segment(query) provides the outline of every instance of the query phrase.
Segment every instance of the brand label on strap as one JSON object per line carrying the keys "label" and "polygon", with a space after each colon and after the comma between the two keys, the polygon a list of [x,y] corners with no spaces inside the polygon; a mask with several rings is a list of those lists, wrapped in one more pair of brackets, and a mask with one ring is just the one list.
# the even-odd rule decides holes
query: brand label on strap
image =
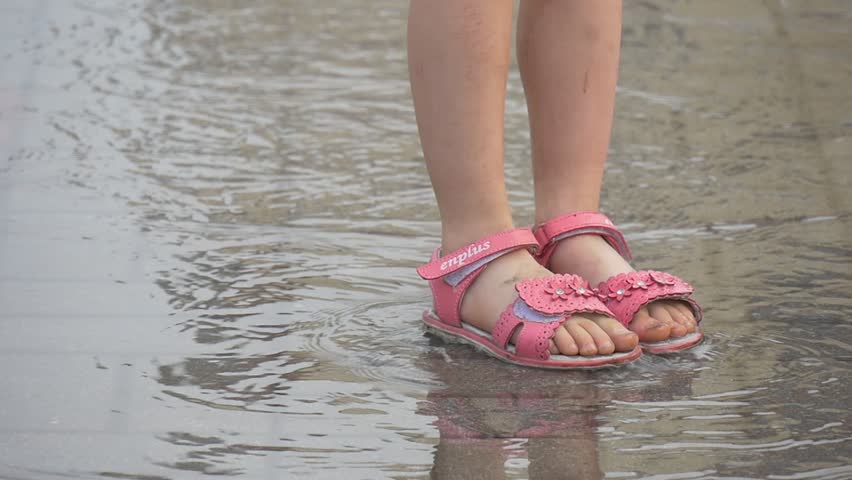
{"label": "brand label on strap", "polygon": [[421,277],[425,279],[433,279],[443,277],[475,263],[486,258],[494,259],[497,253],[524,247],[534,247],[538,245],[537,241],[529,229],[518,228],[495,234],[436,259],[437,251],[431,262],[420,266],[417,270]]}
{"label": "brand label on strap", "polygon": [[440,270],[445,271],[449,268],[464,266],[466,260],[472,258],[476,255],[489,250],[491,246],[491,241],[486,241],[481,244],[472,244],[468,246],[466,250],[449,258],[448,260],[443,261],[440,265]]}

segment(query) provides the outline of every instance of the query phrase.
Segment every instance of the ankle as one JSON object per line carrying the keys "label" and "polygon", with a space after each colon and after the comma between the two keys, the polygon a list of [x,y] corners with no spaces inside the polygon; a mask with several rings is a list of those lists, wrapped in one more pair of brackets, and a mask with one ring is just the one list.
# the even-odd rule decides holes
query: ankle
{"label": "ankle", "polygon": [[550,264],[558,271],[581,272],[585,272],[596,268],[601,260],[600,255],[590,254],[593,252],[599,252],[606,242],[600,236],[594,235],[578,235],[560,240],[556,246],[550,260]]}
{"label": "ankle", "polygon": [[499,233],[513,228],[513,224],[511,218],[503,219],[478,219],[477,221],[465,222],[461,222],[450,225],[446,224],[442,225],[442,252],[445,254],[471,244],[485,237]]}
{"label": "ankle", "polygon": [[575,196],[568,198],[551,198],[537,192],[536,194],[535,224],[538,225],[563,215],[584,211],[599,211],[599,195],[595,194],[587,194]]}
{"label": "ankle", "polygon": [[605,280],[614,273],[633,270],[630,266],[602,237],[592,234],[585,234],[566,238],[559,241],[550,259],[548,267],[555,272],[566,272],[579,274],[587,279],[594,285]]}

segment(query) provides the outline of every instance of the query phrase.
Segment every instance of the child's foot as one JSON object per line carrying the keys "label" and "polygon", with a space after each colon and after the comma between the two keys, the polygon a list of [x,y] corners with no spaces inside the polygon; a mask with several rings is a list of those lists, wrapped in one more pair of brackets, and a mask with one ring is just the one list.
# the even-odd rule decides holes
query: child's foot
{"label": "child's foot", "polygon": [[[555,249],[549,264],[552,271],[558,273],[569,273],[579,275],[595,286],[616,274],[635,271],[602,237],[595,235],[579,235],[561,240]],[[628,328],[637,334],[641,342],[657,342],[673,337],[682,337],[696,330],[697,324],[691,309],[684,302],[660,300],[650,303],[638,310]]]}
{"label": "child's foot", "polygon": [[[488,332],[492,331],[502,312],[519,296],[514,286],[517,282],[526,279],[552,276],[552,272],[539,265],[526,250],[518,250],[493,260],[469,288],[463,300],[461,308],[461,318],[466,322]],[[552,354],[593,356],[632,351],[639,342],[638,336],[620,324],[616,319],[597,314],[572,315],[556,332],[551,342],[550,350]]]}

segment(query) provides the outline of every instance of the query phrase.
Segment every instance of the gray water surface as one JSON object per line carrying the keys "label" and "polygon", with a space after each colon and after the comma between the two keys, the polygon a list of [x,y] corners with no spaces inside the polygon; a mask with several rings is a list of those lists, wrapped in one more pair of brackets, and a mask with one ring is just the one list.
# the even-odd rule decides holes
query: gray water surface
{"label": "gray water surface", "polygon": [[[407,81],[404,2],[171,0],[0,1],[0,430],[0,479],[96,478],[181,479],[211,474],[237,478],[376,479],[380,478],[687,479],[740,478],[796,480],[852,478],[852,387],[852,300],[852,9],[848,1],[627,1],[615,129],[607,169],[604,208],[624,228],[641,267],[671,270],[696,286],[706,311],[707,341],[687,354],[644,358],[627,368],[597,372],[548,372],[511,366],[423,335],[419,315],[429,304],[428,288],[413,272],[435,246],[439,233],[436,208],[420,152]],[[529,223],[533,207],[526,117],[519,77],[513,68],[507,110],[507,176],[517,222]]]}

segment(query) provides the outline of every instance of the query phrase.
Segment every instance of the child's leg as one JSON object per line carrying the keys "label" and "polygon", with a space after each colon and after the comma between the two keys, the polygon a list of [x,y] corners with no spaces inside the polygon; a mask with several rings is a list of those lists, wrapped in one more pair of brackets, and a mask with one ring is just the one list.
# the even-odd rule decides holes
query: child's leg
{"label": "child's leg", "polygon": [[438,203],[442,225],[442,245],[445,251],[452,251],[485,235],[499,232],[513,227],[505,189],[503,167],[503,141],[504,109],[511,32],[512,4],[510,0],[419,1],[413,0],[410,7],[408,33],[409,67],[414,102],[423,151]]}
{"label": "child's leg", "polygon": [[[503,118],[511,36],[512,0],[412,0],[409,17],[409,66],[417,120],[428,169],[435,190],[442,221],[442,245],[445,251],[450,251],[488,235],[510,228],[512,223],[506,196],[503,174]],[[505,307],[516,298],[515,283],[521,279],[549,276],[550,272],[537,264],[526,251],[517,251],[493,261],[470,288],[462,304],[461,319],[490,332]],[[556,332],[551,350],[573,355],[610,354],[613,350],[630,351],[636,344],[636,337],[613,319],[594,319],[575,316]]]}
{"label": "child's leg", "polygon": [[[621,20],[621,1],[564,0],[560,1],[522,0],[520,8],[517,42],[518,58],[529,110],[536,199],[536,221],[541,222],[562,214],[583,210],[597,210],[612,121],[620,46]],[[550,266],[555,272],[580,274],[594,285],[612,275],[633,270],[600,236],[584,235],[561,241],[552,258]],[[680,302],[654,302],[639,312],[630,326],[644,342],[666,339],[671,335],[681,336],[695,329],[695,322],[689,309]]]}

